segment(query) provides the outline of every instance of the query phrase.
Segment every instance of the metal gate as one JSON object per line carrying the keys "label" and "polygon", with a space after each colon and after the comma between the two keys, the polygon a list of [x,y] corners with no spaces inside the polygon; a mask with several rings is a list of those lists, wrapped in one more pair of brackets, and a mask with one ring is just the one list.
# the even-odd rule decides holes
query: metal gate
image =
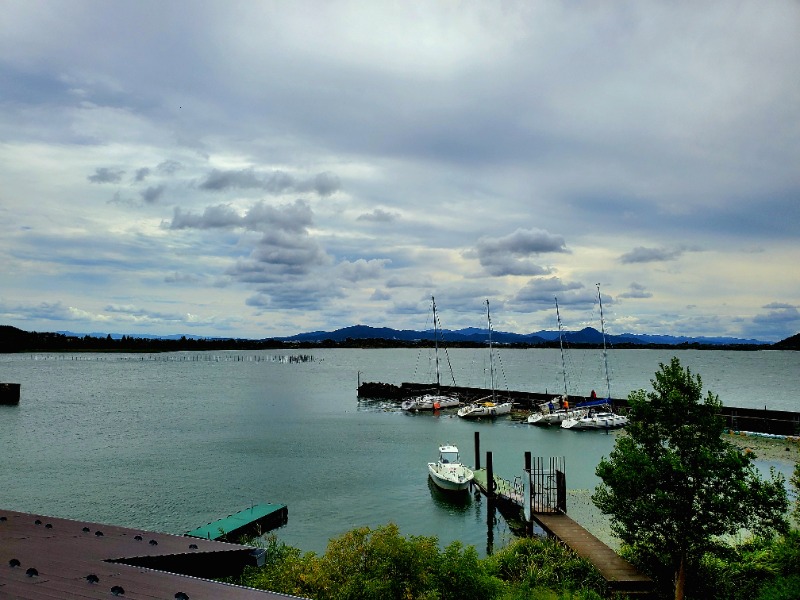
{"label": "metal gate", "polygon": [[533,457],[530,469],[525,469],[525,475],[523,479],[524,495],[524,508],[526,520],[530,521],[533,513],[567,513],[566,492],[565,461],[564,457],[551,457],[547,459],[540,457]]}

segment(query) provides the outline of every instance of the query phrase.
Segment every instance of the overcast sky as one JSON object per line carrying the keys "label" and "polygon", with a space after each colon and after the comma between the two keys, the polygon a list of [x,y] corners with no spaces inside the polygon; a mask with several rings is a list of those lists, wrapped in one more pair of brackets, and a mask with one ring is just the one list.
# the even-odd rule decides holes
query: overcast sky
{"label": "overcast sky", "polygon": [[494,329],[522,333],[557,328],[553,297],[557,297],[565,329],[598,326],[597,286],[600,282],[608,332],[730,336],[777,341],[800,331],[800,9],[798,1],[706,2],[535,2],[81,1],[4,0],[0,32],[0,322],[26,330],[206,335],[260,338],[360,324],[415,329],[430,327],[430,297],[434,294],[443,328],[485,327],[485,299],[490,299]]}

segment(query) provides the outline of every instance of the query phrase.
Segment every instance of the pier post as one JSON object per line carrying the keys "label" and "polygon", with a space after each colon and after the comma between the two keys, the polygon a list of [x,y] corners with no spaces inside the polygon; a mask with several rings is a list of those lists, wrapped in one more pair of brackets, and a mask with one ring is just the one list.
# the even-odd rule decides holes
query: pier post
{"label": "pier post", "polygon": [[487,450],[486,457],[487,485],[487,498],[493,500],[495,496],[496,485],[494,479],[493,469],[492,452]]}
{"label": "pier post", "polygon": [[475,467],[476,470],[481,469],[480,464],[481,464],[480,457],[480,433],[476,430],[474,433],[474,445]]}
{"label": "pier post", "polygon": [[530,473],[531,469],[532,461],[532,454],[529,450],[524,453],[524,468],[526,472]]}

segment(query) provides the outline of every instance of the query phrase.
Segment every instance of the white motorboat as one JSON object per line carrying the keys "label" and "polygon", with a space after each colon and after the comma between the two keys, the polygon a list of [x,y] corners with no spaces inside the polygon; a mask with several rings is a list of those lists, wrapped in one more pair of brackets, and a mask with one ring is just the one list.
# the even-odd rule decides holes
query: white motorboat
{"label": "white motorboat", "polygon": [[409,399],[402,402],[401,407],[403,410],[412,412],[423,411],[434,411],[439,409],[456,407],[460,405],[460,400],[456,397],[439,394],[427,394]]}
{"label": "white motorboat", "polygon": [[453,445],[443,445],[439,447],[439,457],[437,461],[428,463],[428,468],[429,476],[436,486],[443,490],[452,491],[462,491],[467,489],[474,476],[473,471],[459,462],[459,452],[457,447]]}
{"label": "white motorboat", "polygon": [[475,419],[478,418],[492,418],[510,413],[512,408],[512,402],[504,402],[498,403],[491,400],[482,400],[470,404],[459,409],[457,413],[458,417]]}
{"label": "white motorboat", "polygon": [[567,419],[561,423],[561,427],[566,429],[581,430],[603,430],[620,428],[626,426],[628,421],[626,416],[615,413],[611,411],[598,411],[590,410],[586,416],[581,418]]}

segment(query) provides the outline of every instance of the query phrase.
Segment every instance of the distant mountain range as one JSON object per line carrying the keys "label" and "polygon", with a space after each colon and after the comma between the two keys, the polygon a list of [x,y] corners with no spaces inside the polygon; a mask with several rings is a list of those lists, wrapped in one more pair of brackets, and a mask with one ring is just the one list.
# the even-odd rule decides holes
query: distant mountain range
{"label": "distant mountain range", "polygon": [[[280,347],[287,345],[297,346],[386,347],[412,345],[421,342],[433,342],[435,330],[405,330],[357,325],[330,331],[313,331],[284,337],[252,338],[232,338],[189,335],[170,335],[102,333],[76,333],[67,331],[49,332],[26,332],[12,326],[0,325],[0,352],[18,351],[27,349],[126,350],[142,351],[146,349],[158,351],[185,349],[193,350],[227,348],[258,349]],[[800,333],[773,344],[767,341],[720,336],[707,336],[697,337],[625,333],[620,335],[605,335],[608,347],[654,347],[687,346],[705,348],[730,348],[751,349],[764,348],[791,350],[800,350]],[[492,330],[492,341],[498,344],[528,346],[559,346],[559,331],[543,330],[526,335]],[[439,330],[439,340],[450,345],[476,346],[488,344],[489,334],[488,329],[467,328],[456,330]],[[561,334],[566,344],[597,347],[603,344],[603,333],[588,326],[580,331],[566,331]]]}
{"label": "distant mountain range", "polygon": [[[275,338],[284,341],[309,342],[321,342],[327,340],[341,342],[350,339],[382,339],[409,342],[434,339],[434,330],[417,331],[413,330],[399,330],[388,328],[375,328],[363,325],[357,325],[330,331],[317,331],[298,334],[294,336]],[[696,337],[638,334],[625,333],[620,335],[606,335],[606,342],[611,345],[675,345],[688,344],[711,345],[768,345],[772,343],[754,339],[744,339],[729,337]],[[559,340],[559,331],[542,330],[531,334],[520,334],[492,331],[492,341],[501,344],[515,344],[538,345]],[[467,328],[458,330],[440,330],[440,339],[449,343],[488,343],[488,329]],[[562,333],[565,342],[571,344],[585,344],[598,345],[603,343],[603,334],[590,326],[579,331],[566,331]]]}

